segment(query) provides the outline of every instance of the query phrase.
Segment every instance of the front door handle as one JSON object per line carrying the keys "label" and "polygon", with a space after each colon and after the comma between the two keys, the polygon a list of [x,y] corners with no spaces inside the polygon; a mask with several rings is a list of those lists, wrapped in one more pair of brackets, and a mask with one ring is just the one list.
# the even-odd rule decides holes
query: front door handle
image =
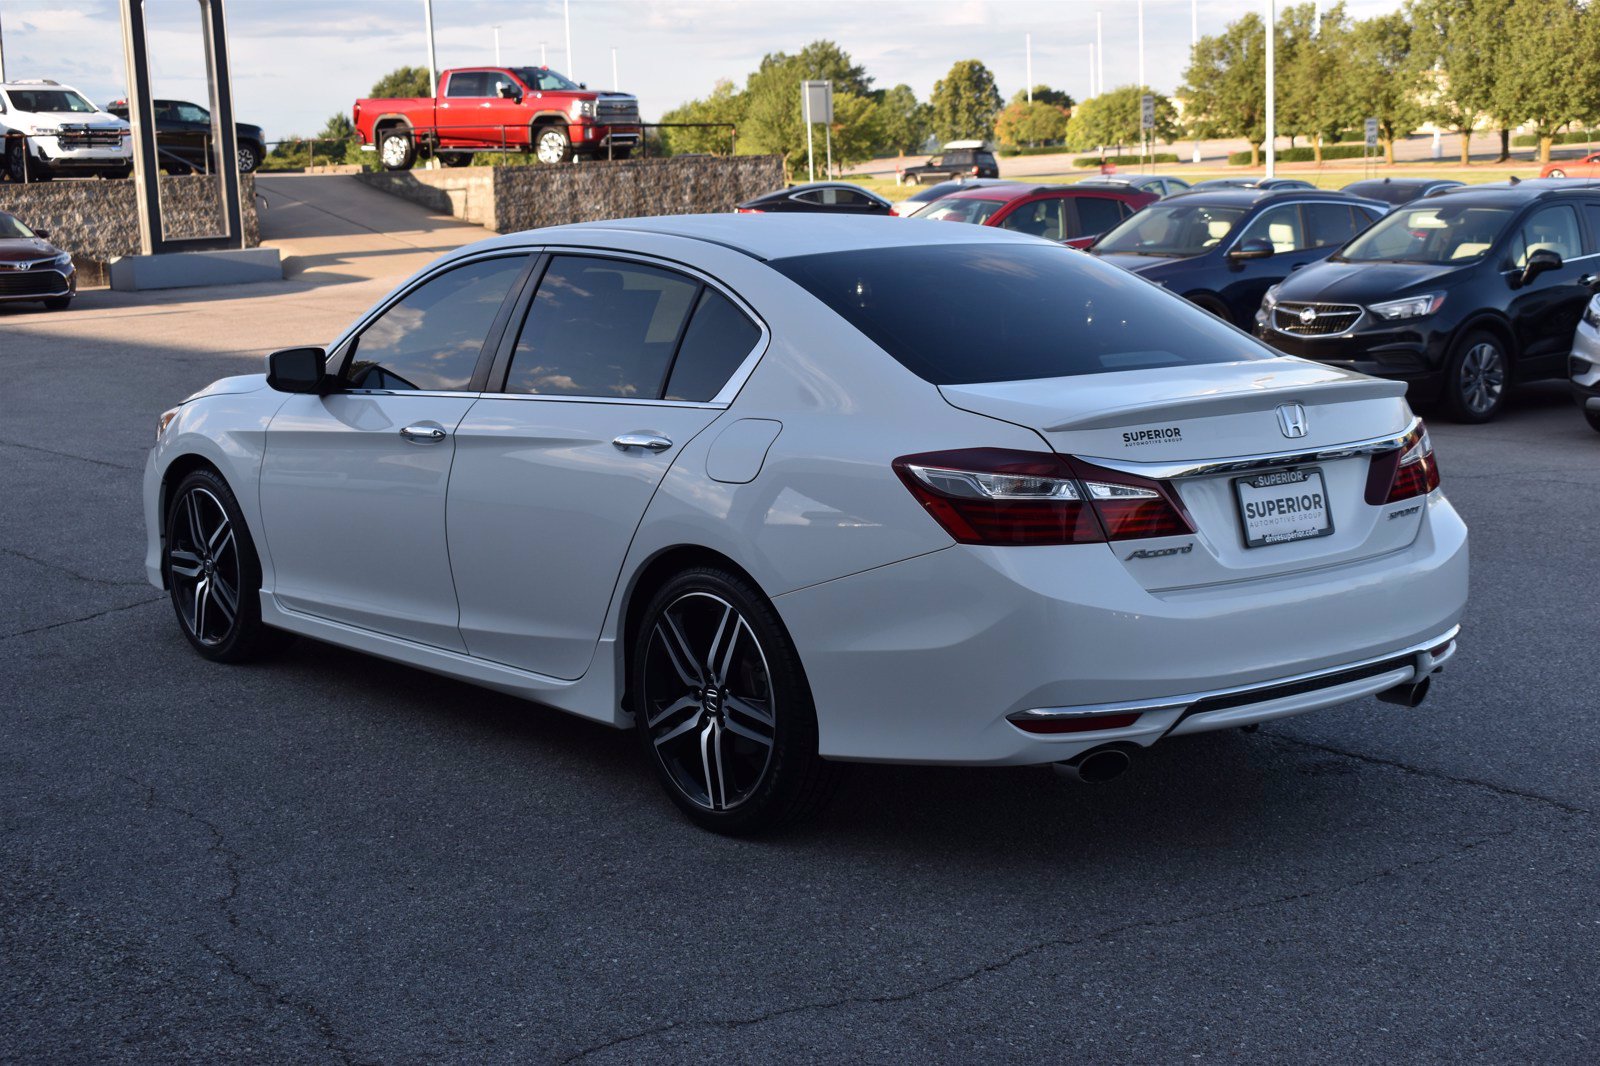
{"label": "front door handle", "polygon": [[624,433],[613,440],[613,444],[618,448],[624,450],[631,448],[641,448],[657,452],[665,450],[671,447],[673,442],[668,438],[658,434],[646,432]]}
{"label": "front door handle", "polygon": [[446,431],[440,426],[426,423],[419,423],[404,427],[399,431],[401,436],[409,442],[417,444],[435,444],[443,441],[447,435]]}
{"label": "front door handle", "polygon": [[1600,283],[1600,274],[1591,273],[1580,277],[1578,281],[1581,285],[1592,288],[1598,283]]}

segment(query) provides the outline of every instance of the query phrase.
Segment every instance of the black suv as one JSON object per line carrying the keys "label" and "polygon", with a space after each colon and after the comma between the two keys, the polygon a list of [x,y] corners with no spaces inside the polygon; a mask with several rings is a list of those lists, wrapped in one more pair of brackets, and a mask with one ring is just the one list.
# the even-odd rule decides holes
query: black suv
{"label": "black suv", "polygon": [[1268,288],[1329,255],[1384,214],[1385,205],[1325,190],[1227,188],[1181,193],[1149,205],[1100,238],[1090,252],[1161,285],[1231,323],[1248,330]]}
{"label": "black suv", "polygon": [[1257,334],[1278,349],[1297,356],[1408,382],[1415,401],[1440,400],[1449,415],[1463,422],[1487,422],[1501,409],[1508,389],[1518,382],[1565,376],[1574,333],[1591,295],[1600,288],[1600,182],[1551,179],[1455,188],[1403,204],[1326,260],[1294,273],[1267,294],[1257,315]]}
{"label": "black suv", "polygon": [[998,164],[993,152],[978,141],[948,143],[942,154],[931,157],[925,164],[905,168],[902,175],[905,184],[918,185],[929,182],[955,179],[964,177],[999,178]]}
{"label": "black suv", "polygon": [[[187,173],[193,170],[208,170],[212,121],[208,110],[190,102],[158,99],[154,101],[159,165],[170,173]],[[236,150],[239,171],[250,174],[258,168],[265,155],[265,133],[259,126],[236,122]],[[127,121],[128,111],[126,100],[117,100],[108,105],[107,111]]]}

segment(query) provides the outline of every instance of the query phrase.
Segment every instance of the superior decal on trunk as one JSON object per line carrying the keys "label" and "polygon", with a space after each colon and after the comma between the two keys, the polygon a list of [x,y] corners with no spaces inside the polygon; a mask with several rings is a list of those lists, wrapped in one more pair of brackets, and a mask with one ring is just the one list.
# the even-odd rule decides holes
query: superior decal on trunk
{"label": "superior decal on trunk", "polygon": [[1144,429],[1122,432],[1122,439],[1125,447],[1135,447],[1155,443],[1182,442],[1182,427],[1173,426],[1150,429]]}

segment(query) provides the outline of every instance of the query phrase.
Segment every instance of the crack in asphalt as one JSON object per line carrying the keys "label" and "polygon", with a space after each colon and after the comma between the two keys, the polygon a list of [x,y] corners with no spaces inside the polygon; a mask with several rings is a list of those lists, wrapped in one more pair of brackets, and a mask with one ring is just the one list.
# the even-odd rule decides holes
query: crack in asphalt
{"label": "crack in asphalt", "polygon": [[[361,1061],[339,1039],[330,1019],[310,1000],[298,999],[251,972],[234,955],[197,932],[193,937],[195,944],[227,968],[232,975],[276,1005],[299,1013],[313,1026],[326,1049],[348,1065]],[[206,853],[219,857],[227,879],[227,890],[215,900],[230,929],[240,932],[242,924],[236,905],[242,885],[240,866],[245,857],[228,843],[225,833],[218,824],[190,809],[171,802],[159,801],[154,786],[124,772],[121,777],[145,792],[144,805],[146,810],[164,810],[181,816],[204,828],[212,838]]]}
{"label": "crack in asphalt", "polygon": [[109,461],[19,442],[0,438],[0,446],[12,447],[80,461],[121,470],[138,471],[143,470],[142,466],[117,463]]}
{"label": "crack in asphalt", "polygon": [[98,577],[80,572],[52,561],[34,556],[8,547],[0,547],[0,552],[56,571],[83,582],[118,587],[145,586],[149,582],[136,580],[118,580]]}
{"label": "crack in asphalt", "polygon": [[1538,802],[1567,814],[1593,816],[1595,812],[1543,794],[1478,779],[1453,775],[1378,756],[1370,755],[1290,737],[1274,732],[1267,732],[1263,734],[1278,743],[1316,751],[1370,764],[1394,769],[1404,773],[1458,785],[1486,790],[1502,796]]}
{"label": "crack in asphalt", "polygon": [[855,1006],[893,1005],[928,996],[997,972],[1045,951],[1074,948],[1133,932],[1167,929],[1221,917],[1285,905],[1359,888],[1370,883],[1459,856],[1492,841],[1516,834],[1520,830],[1514,827],[1458,844],[1437,854],[1387,867],[1347,882],[1164,919],[1148,919],[1123,923],[1076,937],[1054,938],[1033,943],[972,969],[937,982],[898,993],[845,997],[778,1008],[745,1018],[675,1021],[613,1038],[585,1048],[559,1060],[563,1066],[627,1044],[677,1030],[714,1028],[738,1030],[792,1015]]}
{"label": "crack in asphalt", "polygon": [[92,614],[6,634],[0,635],[0,641],[5,641],[94,620],[108,615],[137,608],[154,603],[167,601],[168,597],[161,595],[139,600],[132,603],[106,609]]}

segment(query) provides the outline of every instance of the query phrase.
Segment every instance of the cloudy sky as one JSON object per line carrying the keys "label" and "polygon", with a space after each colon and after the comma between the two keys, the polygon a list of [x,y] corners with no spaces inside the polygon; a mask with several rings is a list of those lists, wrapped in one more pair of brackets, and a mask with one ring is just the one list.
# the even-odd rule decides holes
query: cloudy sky
{"label": "cloudy sky", "polygon": [[[1084,97],[1089,91],[1089,55],[1098,11],[1103,20],[1105,84],[1112,87],[1137,81],[1138,0],[571,0],[572,57],[566,57],[561,0],[433,0],[438,67],[493,62],[494,25],[500,24],[501,56],[507,64],[538,64],[543,43],[550,65],[596,87],[612,87],[611,49],[616,48],[621,87],[638,94],[646,118],[710,90],[720,77],[741,82],[767,52],[793,51],[819,36],[837,41],[883,87],[907,82],[922,99],[954,61],[975,57],[991,67],[1006,97],[1026,83],[1025,34],[1032,33],[1034,79]],[[381,75],[399,65],[427,63],[422,0],[227,0],[237,117],[266,126],[270,137],[315,133],[331,113],[348,109]],[[73,85],[100,103],[123,94],[125,81],[117,0],[0,0],[0,33],[8,78],[48,77]],[[157,95],[201,100],[205,93],[196,0],[147,0]],[[1146,80],[1161,92],[1179,83],[1190,39],[1192,0],[1144,0]],[[1200,33],[1213,33],[1244,12],[1263,8],[1263,0],[1198,0]],[[1399,0],[1349,0],[1357,17],[1395,9]]]}

